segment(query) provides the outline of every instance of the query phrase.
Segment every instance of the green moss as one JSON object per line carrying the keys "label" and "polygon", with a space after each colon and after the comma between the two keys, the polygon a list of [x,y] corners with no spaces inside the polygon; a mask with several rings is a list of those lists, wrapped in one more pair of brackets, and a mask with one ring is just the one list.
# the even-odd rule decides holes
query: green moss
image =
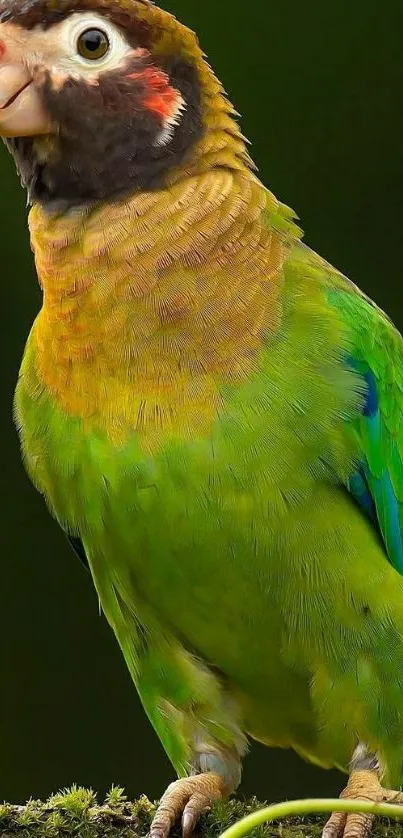
{"label": "green moss", "polygon": [[[146,838],[156,805],[143,796],[134,802],[128,801],[123,789],[112,786],[103,803],[99,804],[93,791],[74,786],[53,795],[45,802],[31,800],[24,806],[16,806],[6,803],[0,805],[0,838],[10,838],[17,835],[21,838],[95,838]],[[198,834],[206,838],[217,838],[224,829],[264,804],[253,798],[248,801],[234,800],[218,803],[202,820]],[[324,818],[297,818],[292,821],[286,821],[261,827],[252,833],[253,838],[320,838]],[[377,821],[373,833],[373,838],[403,838],[403,824],[384,821]],[[180,828],[175,828],[173,838],[180,837]]]}

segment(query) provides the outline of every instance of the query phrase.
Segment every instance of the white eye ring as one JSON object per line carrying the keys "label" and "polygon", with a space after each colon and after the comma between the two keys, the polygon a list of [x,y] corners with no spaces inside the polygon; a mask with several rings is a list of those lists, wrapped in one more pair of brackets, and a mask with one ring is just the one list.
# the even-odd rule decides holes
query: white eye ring
{"label": "white eye ring", "polygon": [[[78,12],[69,16],[60,26],[60,45],[62,49],[62,54],[58,62],[60,69],[70,72],[83,72],[87,75],[96,75],[103,70],[107,71],[119,66],[132,51],[132,49],[122,34],[109,20],[94,12]],[[88,30],[99,30],[104,34],[109,46],[104,55],[98,59],[88,58],[80,54],[78,50],[78,43],[81,36]]]}

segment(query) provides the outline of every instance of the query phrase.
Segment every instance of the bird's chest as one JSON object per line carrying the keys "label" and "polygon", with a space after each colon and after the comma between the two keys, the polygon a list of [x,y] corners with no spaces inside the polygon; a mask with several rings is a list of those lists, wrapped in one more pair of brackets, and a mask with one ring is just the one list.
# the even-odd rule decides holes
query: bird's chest
{"label": "bird's chest", "polygon": [[24,366],[16,394],[16,408],[24,458],[29,475],[63,528],[82,539],[94,569],[101,564],[122,588],[137,591],[150,602],[161,602],[174,589],[179,599],[197,601],[201,613],[209,614],[219,595],[223,600],[248,577],[251,586],[262,586],[261,574],[256,572],[257,544],[263,554],[267,546],[263,523],[267,516],[268,503],[259,486],[259,471],[256,467],[249,473],[220,437],[189,440],[173,440],[157,453],[146,452],[133,432],[125,445],[112,443],[103,433],[89,432],[85,422],[64,412],[44,389],[40,389],[30,381],[31,370]]}
{"label": "bird's chest", "polygon": [[[82,421],[64,414],[44,391],[36,402],[26,390],[24,376],[18,386],[16,399],[24,459],[29,475],[63,528],[82,539],[94,572],[106,573],[113,584],[169,611],[179,606],[184,611],[192,604],[202,622],[208,622],[213,608],[231,613],[238,593],[241,600],[244,589],[261,600],[279,560],[279,538],[284,530],[290,531],[289,507],[282,497],[281,485],[276,486],[277,474],[269,480],[267,464],[247,463],[219,436],[190,441],[173,441],[157,454],[145,454],[134,433],[126,445],[114,445],[104,435],[88,432]],[[308,498],[308,484],[304,485],[301,497]],[[284,469],[286,460],[284,454],[280,466]],[[277,467],[274,461],[271,466],[273,473]]]}
{"label": "bird's chest", "polygon": [[[248,652],[258,636],[256,626],[265,625],[267,620],[268,565],[265,555],[268,541],[262,523],[263,510],[250,490],[241,489],[230,476],[234,463],[214,467],[210,456],[211,442],[175,443],[160,456],[142,455],[134,436],[128,448],[114,447],[103,437],[87,434],[76,420],[60,415],[44,395],[40,411],[25,401],[20,384],[17,400],[21,424],[21,436],[27,469],[34,483],[43,494],[62,527],[82,539],[100,599],[108,602],[113,591],[117,592],[145,626],[155,618],[187,637],[196,649],[202,644],[204,654],[219,662],[223,649],[227,649],[231,665],[236,671],[241,653],[248,660]],[[271,615],[272,642],[278,636],[280,616]]]}
{"label": "bird's chest", "polygon": [[[296,574],[295,567],[305,567],[304,555],[312,554],[312,542],[308,538],[321,487],[328,483],[329,468],[344,472],[351,455],[340,425],[334,424],[333,441],[328,438],[333,397],[329,383],[313,382],[318,392],[308,393],[310,404],[320,404],[313,417],[295,410],[296,393],[281,382],[281,368],[272,354],[267,360],[265,369],[235,388],[228,388],[221,400],[217,418],[194,425],[192,435],[176,425],[148,445],[133,423],[123,439],[115,439],[90,422],[91,417],[74,416],[38,382],[35,352],[31,343],[25,357],[16,396],[16,412],[27,470],[63,528],[82,539],[94,573],[101,572],[126,596],[157,604],[172,621],[192,609],[194,626],[197,614],[203,626],[211,622],[211,613],[233,615],[236,623],[236,603],[246,595],[267,605],[267,590],[276,597],[289,566],[291,576]],[[332,499],[327,496],[320,501],[325,508],[321,521],[331,520],[327,511]]]}

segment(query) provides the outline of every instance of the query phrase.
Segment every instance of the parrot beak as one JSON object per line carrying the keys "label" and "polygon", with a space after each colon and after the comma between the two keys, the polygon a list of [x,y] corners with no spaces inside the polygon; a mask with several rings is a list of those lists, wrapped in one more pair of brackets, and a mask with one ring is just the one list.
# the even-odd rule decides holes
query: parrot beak
{"label": "parrot beak", "polygon": [[26,65],[25,59],[26,53],[26,43],[14,25],[6,23],[0,23],[0,137],[8,138],[33,136],[47,133],[51,130],[50,119],[46,112],[38,90],[33,81],[32,75]]}
{"label": "parrot beak", "polygon": [[51,126],[50,120],[43,106],[38,92],[27,69],[21,64],[8,64],[0,66],[0,136],[7,138],[19,136],[24,137],[49,133]]}

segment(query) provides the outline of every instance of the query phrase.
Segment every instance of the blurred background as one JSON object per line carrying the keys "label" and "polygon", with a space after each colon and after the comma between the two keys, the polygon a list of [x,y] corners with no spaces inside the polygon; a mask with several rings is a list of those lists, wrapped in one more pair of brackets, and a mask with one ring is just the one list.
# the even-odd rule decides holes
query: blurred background
{"label": "blurred background", "polygon": [[[162,4],[198,31],[206,52],[241,114],[244,133],[253,141],[252,152],[265,183],[300,215],[308,243],[357,282],[403,327],[402,299],[403,187],[403,52],[402,48],[403,8],[402,0],[325,0],[253,0],[253,4],[233,0],[167,0]],[[112,782],[124,785],[132,796],[142,792],[157,797],[172,777],[171,768],[139,704],[112,633],[99,613],[93,585],[24,474],[12,421],[12,396],[25,339],[41,302],[27,239],[25,198],[4,148],[0,147],[0,242],[2,293],[0,418],[2,446],[1,484],[0,687],[0,798],[17,802],[45,795],[74,781],[104,792]],[[343,777],[308,766],[291,753],[272,751],[254,744],[245,762],[243,791],[267,799],[339,792]]]}

